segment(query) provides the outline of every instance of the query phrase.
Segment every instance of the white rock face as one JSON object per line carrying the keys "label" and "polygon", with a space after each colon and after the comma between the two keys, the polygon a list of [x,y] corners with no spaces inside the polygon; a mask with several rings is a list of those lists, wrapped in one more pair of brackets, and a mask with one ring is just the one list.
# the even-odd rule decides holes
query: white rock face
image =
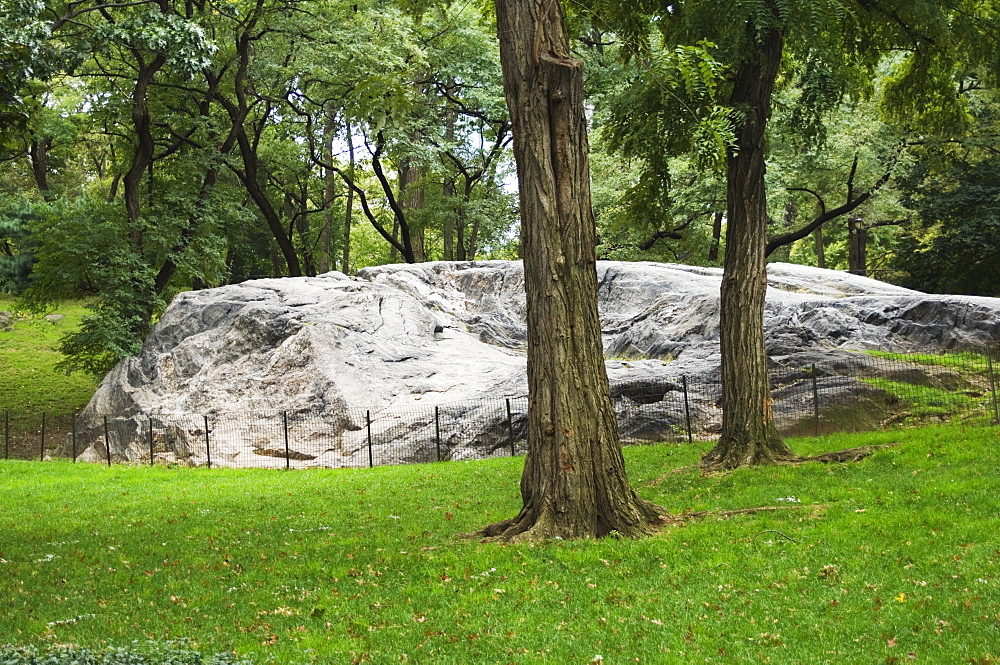
{"label": "white rock face", "polygon": [[[374,463],[436,458],[437,438],[431,416],[436,405],[450,414],[444,442],[445,456],[459,459],[499,450],[510,437],[502,408],[471,405],[456,411],[456,402],[525,395],[525,310],[522,266],[517,262],[441,262],[369,268],[352,278],[334,271],[314,278],[267,279],[181,294],[172,302],[136,357],[125,360],[107,375],[84,414],[92,447],[84,457],[97,459],[103,454],[103,415],[124,433],[109,436],[113,455],[141,460],[150,458],[142,419],[124,422],[136,414],[154,415],[154,448],[169,456],[204,461],[204,415],[209,414],[213,464],[367,466],[368,417],[373,418],[373,437],[383,442]],[[770,264],[766,322],[768,352],[776,365],[794,369],[827,362],[832,367],[845,352],[869,349],[934,351],[979,347],[1000,338],[1000,299],[932,296],[848,274],[788,264]],[[721,269],[650,263],[600,262],[598,266],[600,311],[613,394],[627,394],[629,385],[646,381],[671,391],[682,374],[694,381],[718,377],[718,310]],[[255,413],[270,413],[271,430],[249,436],[237,426]],[[272,424],[286,411],[297,428],[288,444],[297,457],[286,459],[283,431]],[[479,429],[461,424],[479,408],[483,421]],[[392,437],[413,439],[404,451],[388,445]],[[694,406],[700,412],[716,408],[710,395]],[[513,404],[523,426],[523,400]]]}

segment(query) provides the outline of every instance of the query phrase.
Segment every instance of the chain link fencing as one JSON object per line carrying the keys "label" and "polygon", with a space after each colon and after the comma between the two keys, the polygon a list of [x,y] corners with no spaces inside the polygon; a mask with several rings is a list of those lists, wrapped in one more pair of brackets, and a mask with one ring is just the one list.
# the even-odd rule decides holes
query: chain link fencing
{"label": "chain link fencing", "polygon": [[[303,468],[351,468],[438,461],[454,461],[524,454],[526,446],[527,400],[524,395],[432,405],[319,412],[247,412],[60,415],[3,410],[3,458],[44,460],[62,458],[94,463],[171,464],[218,467]],[[819,436],[836,432],[876,430],[893,426],[952,421],[999,424],[1000,350],[1000,346],[973,352],[941,354],[846,353],[819,357],[806,367],[789,367],[773,362],[769,374],[775,422],[781,436]],[[680,377],[612,384],[611,392],[623,444],[689,443],[717,439],[722,423],[722,385],[718,377]]]}

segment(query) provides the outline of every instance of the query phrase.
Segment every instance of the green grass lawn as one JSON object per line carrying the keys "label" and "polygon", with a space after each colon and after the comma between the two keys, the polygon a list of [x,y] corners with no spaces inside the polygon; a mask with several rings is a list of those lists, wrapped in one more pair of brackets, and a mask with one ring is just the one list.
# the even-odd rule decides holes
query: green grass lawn
{"label": "green grass lawn", "polygon": [[642,540],[563,541],[505,547],[457,537],[517,512],[521,458],[355,470],[281,471],[105,466],[63,463],[0,462],[0,642],[23,644],[66,642],[92,646],[129,644],[132,640],[190,638],[203,652],[234,651],[257,662],[294,663],[705,663],[990,663],[1000,659],[1000,493],[997,428],[943,427],[792,441],[801,454],[871,443],[898,443],[859,463],[750,469],[704,478],[695,466],[704,447],[656,446],[626,448],[630,476],[643,494],[676,514],[770,506],[782,509],[727,517],[717,512]]}
{"label": "green grass lawn", "polygon": [[[81,302],[64,302],[49,314],[63,315],[63,319],[55,323],[46,320],[43,315],[22,315],[16,322],[12,332],[0,332],[0,411],[7,410],[15,417],[30,415],[37,416],[43,411],[52,416],[67,415],[84,406],[92,396],[97,384],[93,377],[79,372],[68,376],[55,370],[56,365],[65,358],[58,352],[59,338],[66,333],[75,329],[87,311]],[[13,311],[16,305],[12,297],[0,294],[0,310]]]}

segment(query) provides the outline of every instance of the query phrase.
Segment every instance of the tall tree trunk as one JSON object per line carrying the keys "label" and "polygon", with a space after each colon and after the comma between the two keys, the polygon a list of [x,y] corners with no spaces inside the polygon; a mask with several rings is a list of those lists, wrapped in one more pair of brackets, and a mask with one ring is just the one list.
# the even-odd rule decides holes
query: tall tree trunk
{"label": "tall tree trunk", "polygon": [[285,231],[282,221],[266,192],[259,166],[259,157],[247,136],[243,126],[238,128],[237,140],[245,169],[234,170],[252,200],[256,205],[272,233],[287,266],[288,276],[297,277],[302,275],[301,265],[290,237]]}
{"label": "tall tree trunk", "polygon": [[[445,216],[443,224],[443,257],[445,261],[451,261],[455,259],[454,244],[455,216],[457,212],[452,204],[455,193],[455,178],[445,175],[442,194],[449,209]],[[450,147],[455,138],[456,114],[453,108],[447,107],[445,111],[445,142]],[[449,84],[449,88],[455,84],[453,79]]]}
{"label": "tall tree trunk", "polygon": [[[243,169],[230,167],[244,186],[249,196],[259,210],[270,230],[286,263],[289,276],[302,276],[302,269],[289,233],[285,232],[281,219],[266,192],[266,185],[260,167],[260,158],[257,152],[261,133],[266,125],[265,119],[261,118],[254,128],[255,136],[252,142],[246,128],[251,104],[247,97],[252,91],[252,87],[246,80],[251,58],[252,31],[257,19],[253,17],[236,40],[237,68],[233,84],[234,101],[216,92],[216,98],[229,115],[235,132],[236,142],[239,147]],[[206,70],[211,85],[216,85],[218,79]],[[268,108],[264,117],[272,112]],[[280,269],[275,276],[280,276]]]}
{"label": "tall tree trunk", "polygon": [[[188,247],[194,238],[199,226],[208,212],[207,202],[217,182],[222,162],[235,146],[236,141],[235,132],[231,129],[228,135],[219,147],[211,165],[204,175],[199,194],[178,239],[169,251],[154,280],[154,288],[157,295],[163,295],[178,267],[175,258],[179,257]],[[199,103],[199,117],[207,120],[211,113],[211,103],[217,92],[217,82],[210,82],[205,98]],[[211,131],[210,136],[212,145],[218,144],[218,137]],[[229,254],[231,248],[227,252],[226,266],[232,265]]]}
{"label": "tall tree trunk", "polygon": [[[143,236],[141,222],[141,185],[143,177],[151,167],[154,159],[155,145],[152,129],[152,120],[148,103],[148,90],[156,74],[166,62],[164,54],[157,54],[148,64],[138,51],[133,51],[136,58],[137,69],[135,84],[132,91],[131,108],[132,129],[135,135],[135,147],[130,166],[122,179],[130,248],[137,264],[145,264],[143,253]],[[134,303],[121,303],[128,313],[127,324],[134,337],[141,340],[149,332],[157,302],[154,282],[144,277],[141,272],[132,271],[125,278],[135,299]]]}
{"label": "tall tree trunk", "polygon": [[849,272],[856,275],[867,276],[867,262],[866,258],[867,250],[867,231],[862,218],[849,218],[848,223],[848,230],[849,234],[848,245],[848,250]]}
{"label": "tall tree trunk", "polygon": [[[401,208],[404,214],[410,229],[410,239],[414,262],[426,262],[425,239],[425,231],[423,222],[418,220],[425,206],[424,190],[421,184],[424,169],[408,158],[403,160],[399,174],[400,192],[399,199]],[[416,134],[410,138],[415,141],[420,140],[420,135]]]}
{"label": "tall tree trunk", "polygon": [[[335,218],[333,208],[333,204],[336,194],[336,173],[327,167],[324,171],[324,196],[323,200],[324,214],[324,223],[319,237],[320,251],[317,260],[317,268],[319,273],[325,273],[330,271],[334,265],[332,236]],[[332,164],[334,160],[334,145],[335,134],[334,119],[332,115],[327,120],[324,127],[324,157],[328,164]]]}
{"label": "tall tree trunk", "polygon": [[465,230],[465,215],[464,208],[457,210],[457,216],[455,228],[456,230],[456,250],[457,248],[456,260],[461,261],[467,261]]}
{"label": "tall tree trunk", "polygon": [[708,256],[708,260],[713,263],[718,261],[719,250],[722,230],[722,221],[725,215],[721,212],[716,212],[713,217],[712,240]]}
{"label": "tall tree trunk", "polygon": [[211,193],[217,181],[219,167],[213,166],[205,174],[198,198],[179,237],[161,266],[154,280],[154,289],[157,295],[163,294],[170,282],[178,267],[174,259],[178,256],[189,246],[206,211],[204,202]]}
{"label": "tall tree trunk", "polygon": [[[381,156],[385,146],[385,139],[381,130],[376,137],[376,148],[371,155],[371,163],[374,173],[380,184],[389,206],[393,213],[393,229],[389,237],[391,246],[390,257],[392,262],[397,261],[400,256],[408,263],[415,263],[416,259],[414,255],[411,228],[406,216],[406,212],[403,207],[382,164]],[[377,228],[379,228],[366,207],[366,214]],[[362,206],[365,207],[365,199],[361,197]],[[385,235],[384,231],[380,229],[380,234]]]}
{"label": "tall tree trunk", "polygon": [[[299,238],[301,244],[302,266],[304,274],[308,276],[316,276],[316,271],[312,241],[309,214],[309,202],[308,183],[311,176],[311,168],[309,173],[300,184],[300,191],[297,197],[293,196],[292,200],[300,205],[297,211],[293,205],[290,219]],[[290,227],[289,238],[293,235]]]}
{"label": "tall tree trunk", "polygon": [[[389,262],[393,264],[398,262],[400,257],[400,253],[397,247],[394,244],[390,249],[390,253]],[[399,241],[399,233],[400,229],[398,217],[394,217],[394,222],[391,234],[394,241]]]}
{"label": "tall tree trunk", "polygon": [[765,130],[770,111],[770,102],[782,55],[783,35],[776,29],[767,30],[758,39],[756,27],[751,20],[747,26],[748,40],[758,40],[759,59],[752,57],[742,63],[736,76],[730,104],[734,108],[745,109],[746,118],[736,131],[736,145],[729,151],[727,167],[727,230],[720,310],[720,340],[722,361],[723,415],[722,433],[718,444],[702,459],[705,467],[728,468],[769,463],[791,456],[791,451],[781,440],[774,425],[763,330],[763,318],[767,280],[765,257],[767,218],[765,182]]}
{"label": "tall tree trunk", "polygon": [[[346,207],[344,222],[344,228],[342,262],[341,272],[345,274],[349,274],[350,259],[350,238],[352,221],[354,198],[355,193],[353,187],[348,187]],[[355,161],[355,155],[351,123],[347,122],[347,142],[349,157],[349,174],[352,179],[354,178]]]}
{"label": "tall tree trunk", "polygon": [[155,147],[151,129],[152,121],[148,105],[148,89],[155,75],[166,62],[165,55],[157,54],[150,63],[145,63],[141,56],[137,56],[138,70],[135,85],[132,92],[132,101],[131,116],[136,142],[131,164],[123,179],[126,212],[130,239],[133,249],[139,251],[142,246],[142,232],[138,222],[141,216],[141,182],[143,177],[153,160]]}
{"label": "tall tree trunk", "polygon": [[47,137],[33,137],[29,146],[29,159],[34,179],[39,192],[45,200],[52,200],[54,196],[48,181],[48,165],[47,154],[48,150],[51,146],[51,138]]}
{"label": "tall tree trunk", "polygon": [[824,239],[822,229],[822,227],[818,227],[813,233],[815,250],[817,258],[817,267],[825,269],[826,268]]}
{"label": "tall tree trunk", "polygon": [[551,538],[594,538],[616,531],[629,537],[646,533],[659,516],[655,506],[637,497],[626,476],[616,420],[609,394],[596,301],[596,228],[590,201],[588,151],[582,92],[582,63],[570,56],[559,0],[496,0],[505,93],[512,120],[522,214],[528,339],[528,450],[521,482],[523,506],[517,517],[485,528],[483,535],[509,541]]}

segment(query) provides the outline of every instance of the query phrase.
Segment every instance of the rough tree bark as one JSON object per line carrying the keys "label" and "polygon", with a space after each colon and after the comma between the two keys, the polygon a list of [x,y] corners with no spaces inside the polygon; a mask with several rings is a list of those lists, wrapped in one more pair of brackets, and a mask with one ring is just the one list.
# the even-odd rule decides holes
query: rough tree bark
{"label": "rough tree bark", "polygon": [[48,163],[47,154],[52,142],[51,137],[33,136],[30,142],[28,156],[34,178],[39,192],[45,200],[49,201],[53,200],[55,194],[51,189],[48,180]]}
{"label": "rough tree bark", "polygon": [[[332,238],[335,221],[333,205],[336,195],[336,173],[330,169],[323,169],[324,187],[323,207],[324,211],[324,224],[320,233],[320,250],[317,260],[317,271],[322,274],[330,271],[335,264]],[[325,160],[332,163],[334,159],[335,124],[333,115],[327,118],[323,132],[324,143],[323,147]]]}
{"label": "rough tree bark", "polygon": [[[399,171],[399,204],[407,220],[410,230],[410,239],[413,255],[413,262],[426,262],[425,237],[425,230],[422,223],[416,220],[425,207],[424,187],[420,184],[424,174],[424,168],[409,158],[402,160]],[[420,141],[422,137],[419,132],[410,137],[415,143]]]}
{"label": "rough tree bark", "polygon": [[749,58],[742,63],[734,81],[731,106],[745,112],[745,121],[736,129],[736,144],[728,154],[726,247],[720,309],[720,340],[722,360],[723,422],[719,443],[702,459],[703,466],[710,468],[729,468],[770,463],[795,457],[778,435],[773,419],[763,329],[763,316],[767,283],[765,256],[767,221],[765,182],[765,126],[770,113],[770,102],[782,55],[783,39],[780,30],[770,29],[757,38],[757,29],[751,20],[747,26],[748,40],[759,39],[759,58]]}
{"label": "rough tree bark", "polygon": [[813,230],[815,251],[817,258],[817,267],[825,269],[826,267],[825,254],[825,247],[822,227]]}
{"label": "rough tree bark", "polygon": [[505,93],[512,120],[520,196],[528,330],[528,450],[521,482],[523,507],[516,517],[487,527],[479,534],[505,541],[599,537],[615,531],[627,536],[643,535],[660,519],[657,507],[639,498],[628,483],[607,381],[596,301],[596,228],[590,201],[588,151],[582,92],[582,62],[571,58],[559,0],[496,0]]}
{"label": "rough tree bark", "polygon": [[718,259],[720,240],[721,242],[722,224],[724,216],[722,212],[715,212],[713,217],[712,240],[708,256],[709,262],[715,263]]}
{"label": "rough tree bark", "polygon": [[[345,274],[349,274],[350,261],[350,245],[354,198],[354,187],[348,187],[346,207],[343,230],[343,250],[341,260],[341,271]],[[353,140],[353,130],[349,121],[346,126],[347,131],[346,135],[349,158],[349,164],[348,171],[352,179],[354,178],[355,162],[355,154]]]}
{"label": "rough tree bark", "polygon": [[[451,261],[455,259],[454,242],[455,218],[450,210],[445,216],[443,226],[443,257],[445,261]],[[445,110],[444,114],[445,132],[445,143],[450,146],[455,140],[456,117],[455,110],[449,106]],[[443,184],[443,196],[445,201],[451,203],[455,193],[455,178],[447,175]],[[454,84],[453,80],[449,85],[449,89]]]}
{"label": "rough tree bark", "polygon": [[848,232],[849,236],[848,245],[849,272],[856,275],[867,276],[867,230],[863,219],[859,218],[850,218],[848,221]]}

